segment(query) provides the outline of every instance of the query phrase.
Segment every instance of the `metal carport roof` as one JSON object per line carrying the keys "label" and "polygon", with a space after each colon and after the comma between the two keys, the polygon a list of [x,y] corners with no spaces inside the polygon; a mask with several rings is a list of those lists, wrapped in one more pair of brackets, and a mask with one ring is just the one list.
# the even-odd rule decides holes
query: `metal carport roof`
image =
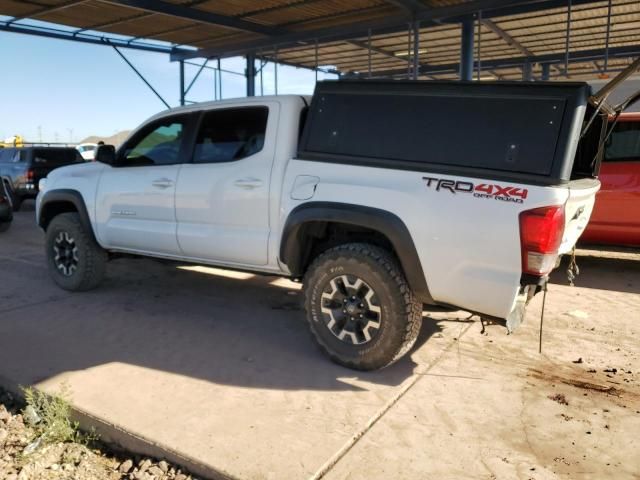
{"label": "metal carport roof", "polygon": [[[320,67],[343,74],[372,76],[428,78],[458,78],[461,46],[464,40],[460,23],[467,25],[467,41],[472,38],[474,69],[477,77],[511,79],[553,77],[590,78],[623,68],[634,57],[640,55],[640,0],[261,0],[0,0],[0,15],[14,17],[0,23],[0,30],[119,45],[171,53],[174,60],[194,58],[216,58],[248,54],[286,64],[310,68]],[[59,30],[35,24],[32,19],[65,26]]]}

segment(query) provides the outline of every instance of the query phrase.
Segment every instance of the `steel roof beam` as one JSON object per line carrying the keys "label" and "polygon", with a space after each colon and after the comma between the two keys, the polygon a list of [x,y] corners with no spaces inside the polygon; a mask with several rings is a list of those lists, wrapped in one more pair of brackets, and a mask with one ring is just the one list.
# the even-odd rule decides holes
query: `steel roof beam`
{"label": "steel roof beam", "polygon": [[[363,36],[370,29],[375,30],[376,34],[396,32],[405,29],[406,23],[413,20],[420,21],[423,26],[444,21],[459,21],[463,17],[481,10],[484,18],[536,11],[542,9],[566,6],[566,0],[473,0],[465,3],[449,6],[429,8],[413,14],[407,12],[403,14],[388,16],[378,19],[357,22],[343,25],[275,35],[265,39],[242,41],[198,50],[197,52],[172,55],[172,60],[179,60],[184,58],[211,57],[227,57],[241,55],[247,52],[271,47],[277,44],[279,48],[284,48],[317,38],[326,41],[344,40]],[[573,0],[574,5],[596,3],[602,0]]]}
{"label": "steel roof beam", "polygon": [[289,3],[256,9],[245,12],[236,16],[238,18],[244,18],[287,9],[295,7],[312,3],[317,3],[322,2],[327,0],[295,0]]}
{"label": "steel roof beam", "polygon": [[263,25],[233,17],[196,9],[187,6],[171,3],[161,0],[99,0],[102,2],[133,8],[155,13],[198,22],[200,23],[220,26],[226,28],[268,36],[275,35],[283,32],[276,27],[272,27]]}
{"label": "steel roof beam", "polygon": [[[538,55],[531,57],[516,57],[504,59],[487,60],[483,60],[483,68],[487,69],[514,68],[519,68],[528,60],[532,63],[557,63],[564,62],[565,56],[564,52],[559,53]],[[589,62],[600,59],[604,58],[605,48],[571,52],[571,64]],[[444,73],[456,73],[459,67],[459,63],[452,63],[443,65],[432,65],[420,68],[420,75],[424,75]],[[609,48],[609,57],[633,57],[640,56],[640,45],[635,46],[629,46]],[[394,70],[381,71],[375,72],[376,76],[390,76],[406,74],[406,69],[392,69]]]}
{"label": "steel roof beam", "polygon": [[[357,40],[352,40],[345,42],[347,43],[366,50],[371,49],[371,51],[393,59],[402,62],[406,62],[408,59],[397,56],[394,52],[390,51],[377,47],[372,46],[370,47],[366,42],[362,42]],[[424,62],[419,62],[419,65],[422,66],[428,67],[428,63]],[[409,54],[406,56],[410,56]]]}
{"label": "steel roof beam", "polygon": [[328,68],[309,66],[297,63],[284,60],[270,56],[266,55],[257,54],[256,58],[264,61],[292,67],[302,69],[321,72],[327,74],[331,74],[340,75],[340,71]]}
{"label": "steel roof beam", "polygon": [[[512,2],[507,2],[502,6],[497,6],[491,10],[483,11],[486,9],[475,9],[482,10],[482,18],[494,18],[508,16],[524,15],[535,12],[541,12],[554,9],[562,8],[566,10],[568,0],[533,0],[529,2],[519,2],[517,5]],[[572,0],[572,7],[576,7],[586,5],[597,3],[598,4],[603,2],[603,0]],[[463,20],[464,15],[454,16],[447,19],[448,22],[457,23]]]}
{"label": "steel roof beam", "polygon": [[[495,34],[502,39],[509,45],[519,51],[524,55],[529,58],[535,56],[535,54],[502,28],[498,26],[495,22],[490,19],[484,19],[484,18],[480,20],[483,25],[489,29]],[[529,61],[524,63],[523,72],[527,69],[526,65],[530,65]],[[560,73],[562,70],[555,67]]]}
{"label": "steel roof beam", "polygon": [[482,24],[503,40],[509,45],[520,51],[520,53],[528,57],[535,56],[532,52],[513,37],[507,32],[501,28],[494,22],[490,19],[484,18],[480,20]]}
{"label": "steel roof beam", "polygon": [[[76,34],[84,31],[91,30],[99,30],[103,28],[107,28],[124,23],[137,20],[155,15],[157,13],[151,12],[144,12],[136,15],[98,24],[91,25],[80,29],[75,32]],[[203,3],[208,0],[193,0],[181,6],[185,7],[191,7]],[[136,39],[145,37],[133,37]],[[147,36],[146,38],[151,38],[151,36]]]}
{"label": "steel roof beam", "polygon": [[[245,18],[261,14],[282,10],[312,3],[316,3],[325,0],[298,0],[291,3],[269,7],[255,10],[251,10],[238,15],[234,15],[233,18]],[[141,38],[153,38],[162,35],[169,34],[191,29],[200,25],[189,25],[156,32],[142,36],[135,37],[136,39]],[[199,0],[191,2],[186,6],[193,6],[209,0]],[[154,15],[154,13],[148,13],[144,16]],[[123,23],[128,20],[120,20]]]}
{"label": "steel roof beam", "polygon": [[78,34],[87,31],[100,31],[101,29],[108,28],[124,23],[141,19],[151,16],[154,13],[141,13],[136,15],[122,19],[122,18],[119,19],[92,25],[76,30],[73,34]]}
{"label": "steel roof beam", "polygon": [[[320,60],[323,65],[332,65],[337,68],[344,69],[350,65],[357,65],[361,68],[367,63],[367,55],[362,50],[360,46],[355,46],[347,50],[336,52],[324,53],[320,56]],[[443,63],[452,63],[458,61],[457,52],[454,52],[455,46],[443,46],[442,48],[434,49],[430,49],[427,60],[430,64]],[[518,56],[510,53],[503,48],[492,48],[490,49],[483,49],[483,58],[490,58],[512,56]],[[308,65],[311,61],[312,57],[312,53],[292,55],[287,52],[282,56],[290,61],[304,63]],[[602,47],[602,43],[593,38],[592,40],[581,42],[581,49],[586,50],[598,48]],[[622,37],[614,45],[620,46],[624,42],[629,42],[634,38],[628,37]],[[377,56],[372,59],[372,64],[383,63],[385,60]],[[394,58],[399,62],[406,62],[406,58],[398,57]],[[559,71],[564,71],[560,65],[553,65]],[[385,55],[385,59],[391,60],[393,57],[389,55]],[[550,46],[547,51],[556,49],[554,46]],[[354,66],[352,70],[359,70]]]}
{"label": "steel roof beam", "polygon": [[399,60],[404,60],[406,59],[399,58],[391,51],[386,50],[378,47],[370,46],[365,42],[360,41],[356,40],[349,40],[345,42],[361,49],[370,50],[379,54]]}
{"label": "steel roof beam", "polygon": [[25,34],[49,38],[74,41],[84,43],[111,46],[115,45],[124,48],[160,53],[169,53],[179,51],[188,51],[176,47],[172,45],[165,46],[139,43],[129,43],[125,40],[94,35],[81,35],[74,36],[75,32],[56,29],[35,27],[30,25],[12,24],[6,23],[0,23],[0,31],[5,31],[13,33]]}
{"label": "steel roof beam", "polygon": [[413,13],[424,10],[429,7],[422,2],[423,1],[417,0],[386,0],[386,2],[391,4],[411,13]]}
{"label": "steel roof beam", "polygon": [[[68,1],[62,4],[52,6],[48,6],[40,9],[28,14],[14,17],[7,22],[10,24],[24,19],[36,17],[41,15],[55,12],[87,2],[89,0],[74,0],[72,1]],[[41,6],[41,4],[32,4],[35,6]]]}

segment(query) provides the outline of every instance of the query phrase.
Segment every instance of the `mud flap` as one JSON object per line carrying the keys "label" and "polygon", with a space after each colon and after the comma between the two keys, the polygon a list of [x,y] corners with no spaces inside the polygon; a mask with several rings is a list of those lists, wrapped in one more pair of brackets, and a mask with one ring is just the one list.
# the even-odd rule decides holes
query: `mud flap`
{"label": "mud flap", "polygon": [[536,291],[536,286],[527,285],[518,296],[516,300],[516,303],[513,309],[506,318],[506,323],[507,333],[510,334],[514,332],[520,325],[523,321],[526,313],[526,307]]}
{"label": "mud flap", "polygon": [[524,319],[526,311],[526,295],[519,295],[516,301],[516,304],[514,308],[509,314],[506,319],[506,323],[507,333],[510,334],[514,332],[520,325]]}

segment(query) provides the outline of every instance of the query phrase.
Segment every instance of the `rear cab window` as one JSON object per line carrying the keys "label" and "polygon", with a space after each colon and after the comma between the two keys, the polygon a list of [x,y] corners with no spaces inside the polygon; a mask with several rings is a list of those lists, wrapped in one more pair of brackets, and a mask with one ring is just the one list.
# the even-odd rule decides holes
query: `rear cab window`
{"label": "rear cab window", "polygon": [[619,120],[613,129],[605,145],[605,151],[603,161],[608,162],[640,161],[640,121],[629,121]]}
{"label": "rear cab window", "polygon": [[261,151],[264,147],[269,111],[267,106],[252,106],[250,107],[226,108],[207,111],[203,114],[194,150],[193,163],[218,163],[234,161],[249,157]]}
{"label": "rear cab window", "polygon": [[34,165],[50,167],[57,167],[82,162],[84,161],[78,151],[73,148],[33,148],[32,161]]}

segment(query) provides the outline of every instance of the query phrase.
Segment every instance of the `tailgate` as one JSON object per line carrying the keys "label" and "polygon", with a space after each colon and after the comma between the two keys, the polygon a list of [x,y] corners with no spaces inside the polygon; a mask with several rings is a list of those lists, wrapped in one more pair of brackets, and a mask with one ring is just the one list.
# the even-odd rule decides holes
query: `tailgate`
{"label": "tailgate", "polygon": [[34,164],[28,169],[32,172],[30,177],[24,180],[35,185],[36,190],[38,189],[38,185],[40,180],[47,177],[48,174],[53,170],[59,166],[50,166]]}
{"label": "tailgate", "polygon": [[565,226],[562,243],[560,244],[559,254],[565,254],[571,251],[580,236],[584,232],[593,209],[597,191],[600,189],[600,182],[596,179],[586,178],[569,182],[569,197],[565,205]]}

